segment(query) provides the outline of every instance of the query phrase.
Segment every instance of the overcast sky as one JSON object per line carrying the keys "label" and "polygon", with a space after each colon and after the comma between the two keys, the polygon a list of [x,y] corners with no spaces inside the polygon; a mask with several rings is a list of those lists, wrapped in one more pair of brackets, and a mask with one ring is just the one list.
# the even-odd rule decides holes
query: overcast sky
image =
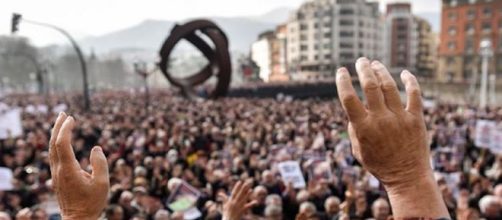
{"label": "overcast sky", "polygon": [[[297,8],[304,0],[0,0],[0,35],[9,34],[11,13],[18,12],[28,19],[45,22],[57,25],[67,30],[78,38],[86,36],[97,36],[137,24],[146,19],[173,20],[183,20],[189,18],[211,16],[249,16],[260,15],[279,7]],[[64,42],[64,38],[53,31],[23,23],[20,28],[20,35],[29,37],[37,45],[43,45],[56,42]],[[414,12],[435,12],[439,13],[441,0],[411,0]],[[393,2],[396,0],[380,0],[380,2]]]}

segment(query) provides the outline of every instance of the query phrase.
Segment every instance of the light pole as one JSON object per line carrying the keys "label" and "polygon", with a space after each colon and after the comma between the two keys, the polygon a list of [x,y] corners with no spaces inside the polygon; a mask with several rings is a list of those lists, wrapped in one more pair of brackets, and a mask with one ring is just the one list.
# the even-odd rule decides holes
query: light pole
{"label": "light pole", "polygon": [[138,62],[134,62],[134,69],[136,73],[142,77],[144,81],[145,97],[145,108],[148,110],[150,99],[149,88],[147,80],[148,76],[155,72],[157,69],[158,68],[153,68],[155,69],[149,71],[147,68],[147,63],[143,61],[136,61]]}
{"label": "light pole", "polygon": [[485,108],[487,104],[487,98],[488,70],[488,61],[489,59],[492,55],[492,45],[490,40],[489,39],[485,39],[480,42],[480,53],[482,57],[482,73],[480,91],[480,100],[479,107],[481,108]]}
{"label": "light pole", "polygon": [[59,27],[50,24],[33,21],[22,18],[22,15],[17,13],[13,13],[12,18],[11,26],[11,30],[12,34],[16,33],[19,29],[18,25],[21,21],[35,25],[47,27],[55,30],[63,34],[69,40],[78,56],[81,66],[82,74],[83,78],[84,100],[84,106],[86,110],[90,110],[90,99],[88,85],[88,79],[86,62],[82,52],[79,46],[72,36],[65,30]]}

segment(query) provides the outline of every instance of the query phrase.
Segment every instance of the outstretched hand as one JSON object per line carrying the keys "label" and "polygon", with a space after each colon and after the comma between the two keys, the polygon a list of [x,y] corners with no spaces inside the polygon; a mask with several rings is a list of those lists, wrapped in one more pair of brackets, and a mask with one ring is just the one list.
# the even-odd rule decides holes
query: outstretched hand
{"label": "outstretched hand", "polygon": [[88,173],[81,168],[75,157],[71,143],[72,139],[72,133],[75,123],[73,117],[68,116],[64,113],[60,113],[55,123],[49,144],[50,166],[54,188],[60,206],[62,218],[66,220],[71,219],[97,219],[106,205],[109,188],[109,182],[108,165],[105,155],[100,147],[94,147],[90,154],[90,160],[92,168],[92,173]]}
{"label": "outstretched hand", "polygon": [[[352,80],[346,68],[338,69],[336,82],[340,101],[349,118],[349,134],[352,145],[352,151],[357,160],[383,183],[389,194],[394,211],[395,217],[447,217],[447,213],[434,181],[429,161],[429,148],[426,143],[426,129],[423,117],[423,111],[420,87],[414,75],[407,71],[401,72],[401,79],[405,87],[407,98],[407,105],[403,107],[397,85],[389,72],[384,65],[377,61],[371,62],[365,58],[359,58],[356,63],[356,68],[360,83],[367,102],[366,107],[361,101],[352,85]],[[414,196],[421,196],[421,199],[430,202],[419,203]]]}
{"label": "outstretched hand", "polygon": [[233,188],[230,198],[223,194],[219,195],[224,198],[223,213],[223,220],[241,220],[242,216],[253,206],[256,204],[256,201],[249,201],[252,193],[252,188],[251,190],[252,183],[250,182],[243,183],[242,181],[238,181]]}

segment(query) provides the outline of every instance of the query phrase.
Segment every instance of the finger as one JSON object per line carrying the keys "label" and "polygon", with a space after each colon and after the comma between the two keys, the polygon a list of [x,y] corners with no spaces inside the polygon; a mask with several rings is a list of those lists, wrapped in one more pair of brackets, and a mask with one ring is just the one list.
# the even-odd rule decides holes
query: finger
{"label": "finger", "polygon": [[356,92],[352,84],[352,80],[346,68],[341,68],[337,71],[336,78],[336,85],[339,98],[343,108],[348,116],[349,120],[353,122],[360,121],[367,116],[366,110],[364,106],[358,97]]}
{"label": "finger", "polygon": [[50,163],[51,168],[54,168],[58,160],[57,152],[55,148],[55,143],[61,127],[63,123],[67,117],[65,113],[64,112],[60,112],[56,120],[53,128],[51,133],[51,137],[49,143],[49,155]]}
{"label": "finger", "polygon": [[248,203],[244,206],[245,210],[247,210],[254,206],[258,204],[258,201],[254,200]]}
{"label": "finger", "polygon": [[103,152],[101,147],[97,146],[92,149],[92,150],[90,154],[90,161],[92,168],[92,175],[93,179],[98,181],[102,183],[107,183],[109,182],[109,178],[108,165],[107,160]]}
{"label": "finger", "polygon": [[367,100],[368,107],[370,111],[381,111],[385,110],[384,98],[382,92],[380,88],[380,83],[377,77],[374,72],[370,67],[370,64],[368,59],[364,57],[357,59],[356,68],[363,92],[364,92]]}
{"label": "finger", "polygon": [[419,85],[415,76],[405,69],[401,74],[401,79],[404,85],[405,85],[405,89],[407,94],[407,105],[406,110],[411,113],[413,114],[420,115],[423,113],[423,107],[421,95],[421,90]]}
{"label": "finger", "polygon": [[238,181],[234,186],[231,193],[231,198],[237,198],[237,195],[240,190],[242,183],[242,181]]}
{"label": "finger", "polygon": [[250,191],[251,183],[249,182],[247,182],[242,185],[240,190],[236,196],[237,201],[241,202],[246,199],[247,199],[246,196],[249,192]]}
{"label": "finger", "polygon": [[225,193],[221,192],[218,194],[218,195],[222,203],[226,203],[228,201],[228,197]]}
{"label": "finger", "polygon": [[387,106],[390,110],[394,112],[398,112],[403,110],[403,108],[398,88],[396,83],[387,69],[383,64],[378,61],[372,61],[371,67],[374,71],[376,75],[379,79],[381,83],[381,90],[384,96],[385,102]]}
{"label": "finger", "polygon": [[73,117],[70,116],[66,118],[66,119],[63,123],[60,130],[56,140],[55,144],[57,151],[59,162],[64,166],[69,166],[69,165],[73,166],[76,164],[78,167],[78,163],[76,160],[71,144],[72,137],[72,133],[74,126],[74,121]]}
{"label": "finger", "polygon": [[238,198],[240,199],[236,202],[239,204],[245,204],[247,201],[248,203],[248,201],[252,194],[252,190],[251,189],[247,189],[246,193],[245,193]]}

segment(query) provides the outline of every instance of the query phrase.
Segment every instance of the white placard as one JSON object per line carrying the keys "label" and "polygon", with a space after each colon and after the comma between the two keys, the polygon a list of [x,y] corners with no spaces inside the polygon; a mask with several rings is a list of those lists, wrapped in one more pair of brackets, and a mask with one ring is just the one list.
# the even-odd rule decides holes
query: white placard
{"label": "white placard", "polygon": [[13,174],[11,169],[3,167],[0,167],[0,191],[5,191],[12,190],[13,188],[12,179],[13,181]]}
{"label": "white placard", "polygon": [[294,188],[305,188],[306,184],[305,180],[301,171],[299,162],[295,161],[286,161],[278,164],[278,168],[283,180],[287,183],[291,182],[292,183]]}
{"label": "white placard", "polygon": [[491,144],[492,135],[492,131],[496,128],[496,123],[492,121],[486,120],[478,120],[476,124],[476,128],[475,133],[476,137],[475,138],[475,144],[477,147],[484,148],[489,148]]}
{"label": "white placard", "polygon": [[21,113],[22,112],[18,109],[11,109],[6,111],[2,114],[0,114],[0,140],[2,139],[6,139],[10,137],[17,137],[22,135]]}

